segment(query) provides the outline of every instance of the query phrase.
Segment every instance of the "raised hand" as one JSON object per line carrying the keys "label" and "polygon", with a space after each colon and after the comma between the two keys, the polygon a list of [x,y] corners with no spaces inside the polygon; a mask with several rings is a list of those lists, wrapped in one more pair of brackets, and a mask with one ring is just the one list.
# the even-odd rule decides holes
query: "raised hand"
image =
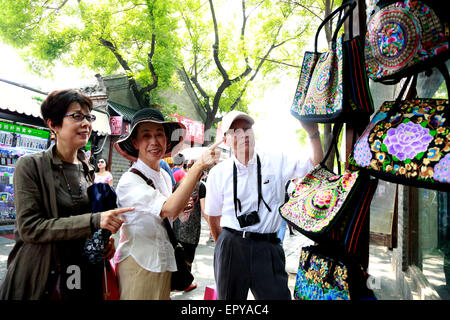
{"label": "raised hand", "polygon": [[204,152],[199,159],[200,164],[204,167],[204,169],[211,167],[215,165],[219,162],[221,153],[220,150],[216,150],[217,146],[223,142],[223,140],[219,140],[212,145],[205,151]]}

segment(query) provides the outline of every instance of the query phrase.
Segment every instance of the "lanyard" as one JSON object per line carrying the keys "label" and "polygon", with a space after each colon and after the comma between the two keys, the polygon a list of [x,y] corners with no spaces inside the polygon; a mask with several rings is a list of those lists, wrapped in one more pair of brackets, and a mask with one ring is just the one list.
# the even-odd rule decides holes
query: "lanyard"
{"label": "lanyard", "polygon": [[[257,156],[257,172],[258,194],[258,211],[259,213],[260,201],[262,200],[266,207],[269,212],[271,212],[271,210],[263,198],[262,194],[262,190],[261,179],[262,181],[261,172],[261,165],[260,160],[258,154]],[[242,209],[240,200],[237,197],[237,168],[235,163],[233,161],[233,190],[234,204],[236,219],[237,217],[237,208],[239,208],[240,213]]]}

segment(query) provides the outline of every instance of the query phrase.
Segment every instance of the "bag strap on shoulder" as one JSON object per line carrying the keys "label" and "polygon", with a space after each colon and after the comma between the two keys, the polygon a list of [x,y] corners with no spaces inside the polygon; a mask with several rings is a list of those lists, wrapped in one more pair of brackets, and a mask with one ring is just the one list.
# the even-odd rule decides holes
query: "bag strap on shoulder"
{"label": "bag strap on shoulder", "polygon": [[[178,242],[175,237],[175,235],[168,219],[169,218],[164,218],[163,221],[165,227],[167,231],[169,239],[173,247],[175,248],[178,246]],[[156,189],[154,184],[152,180],[146,177],[142,172],[135,168],[130,168],[129,171],[139,176],[150,186],[155,189]]]}

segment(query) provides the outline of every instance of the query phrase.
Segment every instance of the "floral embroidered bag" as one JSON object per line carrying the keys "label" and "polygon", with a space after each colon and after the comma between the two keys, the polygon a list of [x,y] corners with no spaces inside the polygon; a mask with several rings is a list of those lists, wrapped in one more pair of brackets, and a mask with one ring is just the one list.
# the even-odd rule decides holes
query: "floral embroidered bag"
{"label": "floral embroidered bag", "polygon": [[[358,254],[361,250],[360,241],[369,235],[364,233],[368,223],[370,203],[377,185],[377,179],[371,179],[367,174],[356,171],[347,170],[342,174],[335,174],[326,168],[325,163],[332,149],[331,146],[321,163],[317,166],[304,177],[294,190],[288,201],[279,208],[280,215],[297,230],[315,242],[322,244],[333,244],[339,246],[347,252],[353,254]],[[340,129],[338,123],[333,130],[333,142],[338,138]]]}
{"label": "floral embroidered bag", "polygon": [[[401,100],[409,81],[406,81],[400,94],[396,101],[385,101],[356,143],[349,159],[350,163],[376,177],[391,182],[437,190],[448,191],[450,186],[450,110],[448,99],[413,99]],[[450,86],[450,78],[446,65],[438,65],[439,69],[444,76],[448,90]]]}
{"label": "floral embroidered bag", "polygon": [[376,299],[372,291],[367,286],[368,275],[361,266],[361,265],[348,256],[340,254],[335,248],[320,246],[308,246],[301,249],[299,264],[294,290],[294,300],[349,300]]}
{"label": "floral embroidered bag", "polygon": [[445,6],[446,1],[438,0],[408,0],[402,1],[380,0],[372,0],[368,8],[367,32],[365,38],[365,62],[368,75],[372,80],[388,84],[395,84],[403,78],[428,69],[438,61],[444,61],[450,56],[449,45],[449,24],[448,12]]}

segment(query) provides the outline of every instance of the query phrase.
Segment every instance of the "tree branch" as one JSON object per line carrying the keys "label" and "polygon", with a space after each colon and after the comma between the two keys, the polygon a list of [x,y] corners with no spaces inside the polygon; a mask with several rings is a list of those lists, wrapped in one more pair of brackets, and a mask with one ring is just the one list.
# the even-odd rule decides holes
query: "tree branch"
{"label": "tree branch", "polygon": [[152,62],[153,57],[155,52],[156,36],[155,34],[152,34],[151,47],[150,51],[148,54],[148,67],[150,71],[152,79],[153,79],[153,83],[141,89],[141,93],[149,92],[150,91],[154,89],[158,86],[158,77],[156,74],[154,66]]}
{"label": "tree branch", "polygon": [[130,86],[131,89],[137,101],[141,108],[145,107],[145,103],[144,103],[142,95],[138,88],[137,84],[132,74],[132,72],[127,62],[121,55],[117,50],[117,49],[112,42],[100,37],[99,40],[101,44],[102,45],[107,48],[112,52],[119,63],[126,72],[127,78],[129,82]]}
{"label": "tree branch", "polygon": [[209,0],[209,1],[212,17],[213,22],[214,30],[215,41],[213,45],[213,57],[216,65],[224,80],[224,81],[228,81],[229,77],[226,71],[222,65],[219,58],[219,37],[218,30],[217,21],[212,0]]}
{"label": "tree branch", "polygon": [[259,57],[259,59],[263,59],[269,62],[275,63],[283,65],[290,67],[297,68],[301,68],[301,66],[295,65],[290,64],[285,62],[269,59],[267,58]]}

